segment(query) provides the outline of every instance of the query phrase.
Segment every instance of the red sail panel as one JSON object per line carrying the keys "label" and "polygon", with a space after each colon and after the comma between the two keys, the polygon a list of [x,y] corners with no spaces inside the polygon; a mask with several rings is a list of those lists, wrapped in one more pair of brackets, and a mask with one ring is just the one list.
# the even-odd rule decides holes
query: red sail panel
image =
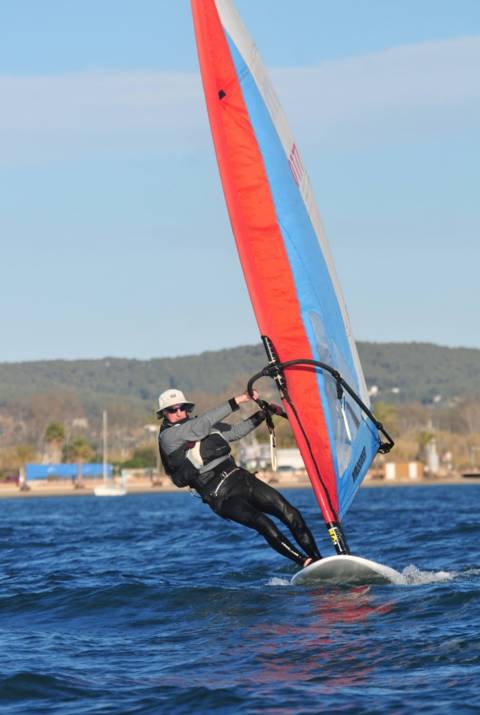
{"label": "red sail panel", "polygon": [[[235,68],[228,43],[214,0],[192,0],[192,9],[201,71],[208,112],[223,188],[240,259],[261,334],[269,336],[277,350],[280,361],[313,357],[301,317],[300,307],[263,160]],[[305,437],[288,404],[284,405],[324,518],[326,522],[338,521],[338,507],[335,474],[324,415],[315,374],[309,370],[295,370],[288,373],[288,387],[292,403],[300,408]]]}

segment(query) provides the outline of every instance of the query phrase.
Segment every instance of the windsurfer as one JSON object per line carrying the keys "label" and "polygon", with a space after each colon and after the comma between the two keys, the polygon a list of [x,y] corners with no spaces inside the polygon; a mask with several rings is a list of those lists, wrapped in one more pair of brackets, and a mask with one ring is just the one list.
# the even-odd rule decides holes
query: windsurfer
{"label": "windsurfer", "polygon": [[[198,416],[190,415],[195,405],[186,399],[182,391],[170,388],[160,395],[157,416],[163,420],[159,435],[159,448],[164,469],[177,487],[188,486],[195,489],[216,514],[224,518],[237,522],[255,530],[264,537],[271,547],[284,556],[303,566],[321,558],[313,536],[299,511],[288,502],[280,493],[248,471],[237,465],[231,455],[230,442],[241,439],[261,424],[267,416],[262,409],[233,426],[221,421],[251,399],[248,394],[241,394]],[[290,531],[304,554],[286,538],[269,516],[277,517]],[[254,398],[258,399],[258,393],[254,392]]]}

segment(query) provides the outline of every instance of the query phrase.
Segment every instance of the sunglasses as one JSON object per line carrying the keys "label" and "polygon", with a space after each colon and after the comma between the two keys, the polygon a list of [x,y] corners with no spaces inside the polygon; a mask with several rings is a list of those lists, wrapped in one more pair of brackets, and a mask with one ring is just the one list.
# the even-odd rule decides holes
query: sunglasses
{"label": "sunglasses", "polygon": [[182,412],[186,411],[186,407],[183,405],[178,405],[180,406],[175,406],[167,408],[166,409],[165,411],[170,414],[174,414],[178,412]]}

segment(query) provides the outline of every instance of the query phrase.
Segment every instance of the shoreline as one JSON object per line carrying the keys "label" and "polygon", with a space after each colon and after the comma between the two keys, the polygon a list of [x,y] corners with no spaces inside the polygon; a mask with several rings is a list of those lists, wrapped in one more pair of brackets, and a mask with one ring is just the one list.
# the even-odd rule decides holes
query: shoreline
{"label": "shoreline", "polygon": [[[34,484],[27,490],[20,490],[17,485],[0,486],[0,499],[7,499],[45,497],[63,497],[94,496],[94,489],[101,482],[88,482],[81,488],[74,488],[71,484],[65,485],[58,485]],[[480,478],[466,478],[459,476],[446,477],[413,479],[368,479],[362,483],[361,488],[384,488],[453,485],[480,485]],[[157,484],[148,481],[126,484],[127,494],[159,494],[163,493],[188,492],[188,488],[179,488],[169,482]],[[307,488],[311,486],[308,478],[303,477],[285,478],[279,478],[270,473],[258,477],[280,490],[284,489]]]}

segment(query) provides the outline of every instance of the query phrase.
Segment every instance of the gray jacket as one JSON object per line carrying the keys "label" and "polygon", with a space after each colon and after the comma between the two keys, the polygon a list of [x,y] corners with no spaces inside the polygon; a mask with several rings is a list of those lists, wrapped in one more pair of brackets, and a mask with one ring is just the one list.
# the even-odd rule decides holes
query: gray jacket
{"label": "gray jacket", "polygon": [[232,399],[196,417],[190,418],[161,428],[159,436],[159,443],[162,450],[168,457],[188,443],[189,447],[185,456],[201,474],[207,473],[226,460],[230,458],[228,453],[207,462],[201,454],[201,441],[211,435],[217,435],[227,443],[233,442],[246,436],[264,420],[265,416],[262,411],[258,411],[246,419],[234,425],[230,425],[220,421],[239,408],[232,409]]}

